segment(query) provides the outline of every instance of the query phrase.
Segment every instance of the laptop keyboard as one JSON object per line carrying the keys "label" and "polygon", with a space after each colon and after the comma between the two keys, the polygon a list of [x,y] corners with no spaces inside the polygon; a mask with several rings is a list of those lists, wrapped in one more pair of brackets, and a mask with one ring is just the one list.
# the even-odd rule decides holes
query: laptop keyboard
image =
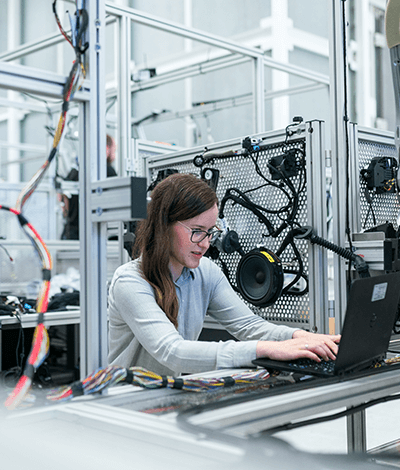
{"label": "laptop keyboard", "polygon": [[331,375],[334,371],[335,365],[335,361],[332,360],[317,362],[311,359],[304,358],[296,360],[289,362],[290,367],[299,371],[300,372],[311,371],[326,373]]}

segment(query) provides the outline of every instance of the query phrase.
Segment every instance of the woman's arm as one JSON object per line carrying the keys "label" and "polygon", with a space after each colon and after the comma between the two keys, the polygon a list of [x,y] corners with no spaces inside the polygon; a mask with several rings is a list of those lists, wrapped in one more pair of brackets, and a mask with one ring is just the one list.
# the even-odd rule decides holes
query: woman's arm
{"label": "woman's arm", "polygon": [[270,323],[252,312],[233,290],[223,274],[216,285],[210,305],[208,314],[220,322],[232,335],[241,340],[259,339],[256,352],[257,357],[267,357],[279,360],[283,360],[307,357],[319,361],[321,357],[325,360],[335,359],[338,349],[337,344],[340,340],[340,335],[324,335],[311,333],[304,330],[291,328],[283,325],[277,325]]}
{"label": "woman's arm", "polygon": [[239,343],[233,341],[223,342],[204,342],[187,340],[182,337],[157,304],[151,286],[143,279],[128,271],[120,274],[117,279],[112,282],[109,299],[110,325],[110,342],[118,348],[119,338],[124,337],[126,346],[135,339],[160,364],[174,371],[195,373],[224,368],[231,368],[251,366],[251,362],[256,356],[256,341]]}
{"label": "woman's arm", "polygon": [[207,313],[216,320],[231,334],[236,338],[242,341],[255,340],[279,341],[291,339],[296,329],[283,325],[276,325],[267,321],[258,315],[251,311],[249,307],[242,301],[232,288],[225,276],[215,264],[217,272],[215,286],[212,293]]}

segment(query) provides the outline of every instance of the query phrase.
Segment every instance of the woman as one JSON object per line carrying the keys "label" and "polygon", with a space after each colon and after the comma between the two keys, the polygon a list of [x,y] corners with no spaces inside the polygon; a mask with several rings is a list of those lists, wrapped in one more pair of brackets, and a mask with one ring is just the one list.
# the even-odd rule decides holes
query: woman
{"label": "woman", "polygon": [[[215,192],[203,181],[191,175],[177,173],[168,177],[155,187],[148,208],[148,218],[139,224],[135,245],[134,260],[118,268],[111,282],[109,300],[109,363],[123,367],[140,366],[159,374],[178,375],[182,373],[195,373],[224,368],[248,367],[256,357],[267,357],[280,360],[308,357],[317,361],[335,357],[340,336],[313,334],[302,330],[271,324],[252,312],[236,294],[218,266],[210,260],[203,257],[217,231],[215,227],[218,214],[217,198]],[[215,319],[239,341],[213,342],[197,342],[206,314]]]}

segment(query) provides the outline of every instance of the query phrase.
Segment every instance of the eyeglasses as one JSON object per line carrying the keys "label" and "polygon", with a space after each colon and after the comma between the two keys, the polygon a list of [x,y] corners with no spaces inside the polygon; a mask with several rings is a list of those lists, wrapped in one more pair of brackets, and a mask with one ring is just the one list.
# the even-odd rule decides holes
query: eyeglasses
{"label": "eyeglasses", "polygon": [[209,231],[202,230],[198,229],[192,229],[184,224],[182,222],[178,221],[179,224],[183,226],[187,229],[191,231],[191,235],[190,239],[192,243],[198,243],[202,242],[207,236],[209,239],[209,243],[213,243],[223,231],[216,229]]}

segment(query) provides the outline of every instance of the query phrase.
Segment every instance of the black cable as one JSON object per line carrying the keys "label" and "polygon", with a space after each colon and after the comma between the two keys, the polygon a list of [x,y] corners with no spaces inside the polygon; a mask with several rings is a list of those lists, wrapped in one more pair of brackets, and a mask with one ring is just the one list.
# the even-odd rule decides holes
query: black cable
{"label": "black cable", "polygon": [[[21,318],[18,312],[16,311],[15,310],[14,314],[18,321],[20,326],[17,343],[16,350],[16,364],[22,374],[22,372],[23,363],[25,356],[25,340],[24,331]],[[19,350],[21,342],[22,339],[22,347],[21,352],[19,355]]]}
{"label": "black cable", "polygon": [[[284,191],[290,201],[284,210],[282,207],[282,212],[291,210],[291,213],[287,215],[286,219],[282,219],[278,214],[279,218],[289,226],[292,227],[298,212],[299,200],[301,192],[305,189],[306,182],[305,173],[304,161],[301,164],[299,179],[299,185],[297,190],[288,176],[279,168],[277,168],[268,163],[267,164],[268,169],[279,173],[282,180],[291,192],[292,196],[291,196],[285,191]],[[265,180],[274,186],[280,188],[278,189],[283,190],[282,186],[272,182],[263,175],[256,161],[253,160],[256,166],[256,172]],[[296,148],[294,150],[300,153],[304,159],[304,153],[302,149]],[[288,126],[286,129],[286,137],[285,144],[287,143],[288,135]],[[304,182],[302,177],[304,173]]]}
{"label": "black cable", "polygon": [[[344,1],[341,2],[342,14],[343,40],[343,72],[344,94],[344,114],[343,118],[344,122],[345,142],[346,148],[345,147],[346,159],[346,226],[345,230],[351,252],[353,249],[351,236],[350,219],[350,176],[349,168],[350,162],[349,141],[348,122],[349,124],[348,109],[347,77],[347,48],[346,25],[346,6]],[[347,274],[348,289],[350,287],[351,281],[351,268],[349,263]]]}
{"label": "black cable", "polygon": [[[258,164],[258,162],[259,152],[254,158],[254,156],[250,154],[250,157],[253,162],[255,166],[256,173],[269,185],[274,187],[279,190],[283,192],[287,197],[290,201],[290,196],[280,184],[274,182],[266,177],[261,170]],[[284,176],[282,172],[278,169],[274,167],[274,171],[275,170],[280,173],[281,177],[284,178]],[[269,169],[271,166],[269,163],[268,165]]]}
{"label": "black cable", "polygon": [[[290,236],[299,239],[308,239],[312,244],[316,244],[323,247],[354,263],[354,265],[360,277],[367,278],[365,277],[370,277],[368,265],[362,257],[347,249],[334,244],[331,242],[320,237],[314,233],[312,227],[300,227],[302,228],[295,229],[290,232],[287,237],[287,240],[290,240]],[[288,241],[285,243],[289,243]]]}
{"label": "black cable", "polygon": [[297,428],[329,421],[345,417],[364,410],[374,405],[388,402],[399,399],[400,395],[389,395],[391,396],[382,397],[360,405],[352,407],[341,412],[336,413],[331,415],[314,418],[299,422],[295,423],[288,423],[284,425],[279,426],[260,432],[260,434],[268,435],[283,431],[292,430]]}
{"label": "black cable", "polygon": [[[292,209],[290,215],[287,217],[286,222],[289,226],[293,226],[291,225],[293,224],[298,211],[299,199],[299,195],[298,193],[291,182],[288,178],[284,178],[287,185],[292,192],[293,194],[292,205]],[[268,164],[269,169],[272,166]]]}
{"label": "black cable", "polygon": [[[244,195],[241,191],[236,188],[230,188],[226,191],[225,195],[220,204],[219,214],[219,218],[222,219],[224,218],[224,209],[226,204],[228,200],[232,200],[236,203],[249,210],[258,218],[259,222],[263,223],[267,228],[271,237],[275,230],[272,224],[266,216],[261,212],[262,208],[253,203],[248,197]],[[234,190],[238,195],[231,194]]]}
{"label": "black cable", "polygon": [[[262,172],[258,164],[258,159],[259,153],[258,151],[255,158],[250,153],[250,157],[255,165],[256,172],[267,184],[274,187],[284,193],[288,200],[287,205],[283,207],[278,211],[275,212],[275,213],[284,212],[288,211],[293,205],[294,198],[297,198],[297,193],[289,179],[288,179],[280,169],[273,167],[270,163],[266,163],[269,170],[273,169],[275,171],[279,173],[283,181],[285,182],[292,194],[291,196],[281,184],[276,183],[267,178]],[[274,212],[270,211],[270,213],[274,213]]]}
{"label": "black cable", "polygon": [[[235,202],[250,210],[258,217],[260,222],[264,223],[267,227],[269,232],[268,236],[276,237],[288,226],[293,227],[298,210],[299,202],[299,196],[306,186],[305,170],[303,161],[301,165],[299,183],[297,191],[290,179],[284,172],[268,163],[267,164],[269,170],[279,174],[281,178],[281,182],[279,184],[272,181],[264,175],[258,163],[260,152],[267,149],[257,144],[253,144],[250,138],[245,138],[242,144],[243,148],[242,153],[230,151],[219,154],[213,154],[207,155],[207,148],[203,155],[195,157],[194,162],[195,166],[201,166],[211,158],[227,158],[228,156],[239,155],[249,156],[254,164],[256,173],[267,183],[243,192],[236,188],[231,188],[227,190],[224,197],[221,202],[219,217],[223,218],[223,211],[227,200],[231,199]],[[245,194],[267,186],[270,185],[283,193],[287,199],[287,204],[279,209],[275,210],[269,209],[256,204],[249,199]],[[275,230],[269,220],[258,211],[276,215],[282,222],[281,226]],[[304,150],[297,148],[294,150],[302,155],[302,160],[304,160]],[[286,129],[286,136],[285,145],[287,145],[288,134],[289,125]],[[233,190],[238,193],[239,197],[232,195]],[[281,216],[286,212],[286,217]],[[196,159],[200,160],[196,163]]]}
{"label": "black cable", "polygon": [[[285,228],[292,225],[298,208],[298,204],[293,203],[291,214],[286,219],[282,219],[282,224],[277,228],[274,227],[271,222],[262,212],[278,216],[288,208],[288,206],[275,210],[269,209],[254,203],[243,192],[236,188],[227,189],[224,197],[221,201],[219,213],[219,218],[224,218],[224,209],[228,200],[231,200],[249,210],[255,215],[257,216],[258,220],[266,226],[268,230],[268,236],[275,238],[279,236]],[[234,191],[238,195],[232,194]]]}
{"label": "black cable", "polygon": [[[278,437],[272,435],[272,433],[276,433],[275,428],[265,430],[252,435],[247,439],[240,438],[234,435],[212,427],[192,423],[191,418],[199,416],[203,413],[210,412],[217,409],[221,409],[221,401],[195,406],[185,407],[178,411],[176,419],[178,426],[188,432],[200,437],[205,437],[218,441],[225,442],[238,448],[249,445],[254,446],[251,455],[258,455],[258,450],[263,449],[264,455],[269,446],[273,452],[281,452],[290,450],[290,447],[287,448],[281,447],[289,445]],[[360,453],[356,454],[347,454],[331,456],[326,454],[313,454],[312,457],[318,459],[312,468],[323,468],[327,463],[327,459],[334,459],[333,463],[336,468],[344,468],[350,463],[357,463],[357,468],[363,468],[362,465],[376,460],[378,456],[373,454],[365,453]],[[233,406],[247,402],[246,397],[240,396],[232,397],[225,401],[222,406]],[[383,402],[394,400],[400,397],[400,395],[381,398],[370,402],[364,406],[368,407]],[[348,415],[358,411],[362,411],[361,407],[354,407],[346,411]],[[385,454],[385,459],[398,459],[398,453],[394,454]],[[250,400],[262,398],[266,397],[265,393],[261,393],[250,398]],[[327,422],[330,417],[328,416],[324,418]],[[246,458],[250,455],[246,452]],[[294,387],[293,383],[290,387]]]}
{"label": "black cable", "polygon": [[[263,223],[268,228],[268,235],[262,235],[276,238],[288,227],[293,229],[298,212],[300,200],[300,193],[305,190],[306,183],[304,159],[304,151],[301,149],[295,149],[302,157],[298,187],[297,190],[288,176],[279,168],[277,168],[268,163],[268,169],[279,173],[281,178],[281,184],[277,184],[266,177],[262,172],[258,162],[260,151],[249,153],[255,167],[256,172],[266,183],[255,188],[243,192],[236,188],[229,188],[221,202],[220,206],[219,217],[223,219],[225,205],[228,200],[232,200],[234,204],[236,203],[249,210],[258,217],[259,222]],[[304,272],[304,265],[302,257],[296,246],[292,235],[287,243],[284,242],[278,250],[278,257],[287,245],[291,245],[299,266],[299,270],[291,270],[285,272],[296,275],[283,290],[281,295],[290,295],[301,296],[308,292],[308,278]],[[284,193],[288,200],[286,205],[277,210],[273,210],[262,206],[253,202],[245,194],[268,185],[271,185]],[[271,222],[262,212],[277,216],[283,223],[276,229]],[[291,289],[302,277],[306,282],[306,288],[299,292],[290,291]],[[286,131],[287,134],[285,144],[287,144],[288,134],[288,127]],[[284,183],[291,194],[283,187],[282,183]],[[285,213],[285,217],[281,217]]]}
{"label": "black cable", "polygon": [[[207,153],[207,148],[202,155],[195,157],[194,164],[201,167],[210,159],[219,158],[225,158],[238,155],[249,156],[253,163],[257,174],[266,182],[254,188],[242,191],[237,188],[228,188],[220,204],[219,215],[220,220],[224,218],[224,211],[226,203],[230,200],[249,210],[258,218],[259,222],[267,227],[268,235],[263,234],[264,237],[268,236],[276,238],[288,227],[300,226],[296,221],[300,203],[300,195],[306,188],[305,153],[302,148],[296,147],[290,150],[301,155],[300,161],[295,154],[295,166],[299,171],[298,185],[297,190],[289,176],[279,167],[274,166],[267,161],[267,167],[271,173],[279,173],[280,182],[276,183],[264,175],[258,163],[260,153],[271,146],[265,146],[253,142],[250,138],[246,138],[242,143],[243,148],[241,153],[232,151],[217,154]],[[295,274],[295,278],[284,288],[283,293],[289,295],[304,295],[308,290],[308,278],[304,272],[304,263],[292,237],[286,245],[290,243],[299,265],[299,269],[287,271],[287,273]],[[271,185],[284,194],[287,199],[287,204],[277,209],[269,209],[253,202],[247,194]],[[302,277],[306,282],[306,288],[299,292],[294,292],[290,290]],[[288,148],[289,128],[299,124],[294,122],[286,127],[285,148],[283,152],[288,155]],[[265,213],[276,216],[282,223],[279,227],[275,228]],[[225,262],[222,267],[229,281],[229,272]],[[283,252],[282,244],[278,252]]]}
{"label": "black cable", "polygon": [[371,213],[373,219],[373,223],[374,227],[376,224],[376,220],[375,213],[373,209],[373,199],[370,194],[367,188],[365,188],[364,194],[368,204],[369,205],[368,209],[363,226],[364,230],[365,229],[368,221],[369,215]]}
{"label": "black cable", "polygon": [[292,123],[286,126],[285,131],[285,145],[288,145],[288,140],[291,135],[293,135],[293,133],[291,134],[289,130],[292,127],[298,126],[300,122],[302,122],[302,118],[301,121],[298,121]]}
{"label": "black cable", "polygon": [[[299,266],[298,270],[290,270],[284,269],[284,273],[289,274],[295,274],[295,278],[282,290],[282,295],[299,296],[305,295],[308,291],[309,282],[308,277],[304,272],[304,265],[302,257],[294,241],[294,234],[297,233],[298,229],[294,229],[292,228],[287,234],[282,243],[278,249],[275,254],[279,257],[282,253],[289,245],[291,246]],[[306,282],[306,288],[299,292],[295,292],[290,290],[301,278],[303,278]]]}
{"label": "black cable", "polygon": [[4,249],[4,251],[8,257],[11,263],[12,261],[13,263],[13,259],[8,251],[5,246],[0,243],[0,247],[3,251]]}
{"label": "black cable", "polygon": [[218,259],[221,265],[222,270],[228,281],[231,286],[236,293],[240,293],[239,289],[237,287],[232,281],[230,278],[230,275],[229,270],[226,263],[219,257]]}
{"label": "black cable", "polygon": [[255,215],[257,215],[262,212],[274,215],[280,213],[283,209],[281,208],[277,210],[266,208],[260,205],[255,203],[243,192],[237,188],[228,188],[225,193],[225,195],[221,202],[220,216],[221,214],[223,217],[223,210],[227,201],[230,199],[235,203],[233,205],[237,203],[250,210],[254,211]]}
{"label": "black cable", "polygon": [[83,38],[88,26],[89,20],[88,13],[86,9],[81,9],[77,11],[80,13],[77,16],[77,24],[76,43],[75,50],[77,54],[81,55],[85,53],[89,46],[89,43],[87,42],[83,44],[82,42]]}
{"label": "black cable", "polygon": [[297,291],[290,291],[286,293],[286,295],[295,296],[302,296],[309,292],[309,281],[308,277],[304,272],[300,272],[296,270],[293,270],[283,269],[284,274],[296,274],[300,273],[300,278],[298,279],[302,278],[304,279],[306,283],[306,287],[301,291],[295,292]]}
{"label": "black cable", "polygon": [[[296,246],[293,240],[290,243],[294,252],[295,256],[298,261],[299,265],[299,268],[296,274],[294,279],[282,290],[282,295],[294,295],[298,296],[300,294],[298,293],[293,293],[289,290],[300,280],[304,272],[304,264],[301,255]],[[309,290],[307,288],[307,291],[303,293],[305,293]]]}

